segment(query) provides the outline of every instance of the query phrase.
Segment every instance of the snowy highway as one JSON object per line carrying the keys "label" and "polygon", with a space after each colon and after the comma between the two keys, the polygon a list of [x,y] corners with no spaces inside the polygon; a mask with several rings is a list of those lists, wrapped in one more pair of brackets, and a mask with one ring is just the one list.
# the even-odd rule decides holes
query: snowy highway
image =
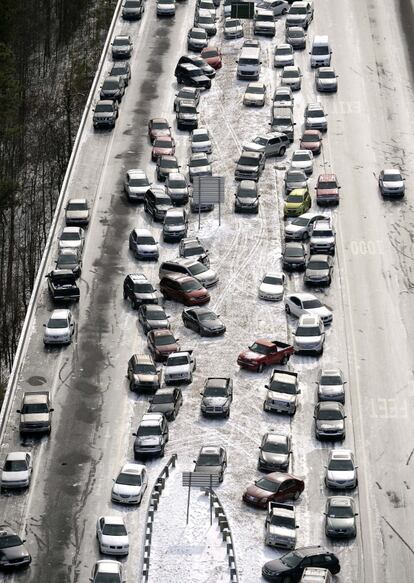
{"label": "snowy highway", "polygon": [[[221,47],[224,65],[200,100],[200,125],[208,127],[213,140],[213,172],[226,177],[226,199],[219,227],[217,210],[201,217],[190,215],[190,232],[205,242],[221,281],[211,291],[211,306],[228,327],[224,337],[203,340],[181,324],[182,306],[167,300],[165,307],[182,348],[194,349],[198,363],[193,383],[183,388],[184,405],[171,427],[165,458],[148,461],[150,487],[171,453],[178,453],[178,464],[168,481],[156,516],[149,582],[218,583],[228,580],[226,560],[217,527],[209,527],[208,501],[195,490],[192,494],[190,525],[185,529],[186,489],[181,486],[181,471],[191,470],[201,444],[218,444],[227,447],[228,467],[218,492],[232,528],[241,583],[261,581],[261,566],[282,553],[264,545],[265,512],[245,506],[241,498],[244,488],[261,474],[256,468],[261,436],[271,428],[292,436],[293,460],[290,472],[305,479],[305,490],[297,505],[298,546],[321,544],[334,551],[342,561],[337,583],[412,583],[414,566],[414,429],[412,425],[414,353],[414,249],[413,164],[414,106],[412,69],[397,3],[314,0],[315,16],[307,37],[328,33],[333,49],[333,64],[339,77],[338,94],[317,95],[307,50],[295,52],[295,62],[303,71],[302,89],[295,93],[295,143],[283,159],[270,158],[260,182],[260,210],[258,215],[234,214],[234,168],[243,144],[268,129],[272,94],[280,74],[273,66],[273,46],[284,39],[284,21],[278,21],[276,39],[261,38],[263,68],[260,79],[268,86],[267,104],[263,109],[248,108],[241,104],[246,83],[236,80],[236,63],[243,40],[223,40],[221,7],[218,34],[210,43]],[[144,272],[157,287],[160,261],[176,257],[177,245],[163,243],[160,224],[151,221],[140,206],[130,206],[121,190],[126,169],[142,168],[156,181],[146,123],[153,117],[167,117],[174,128],[179,163],[185,173],[190,151],[188,133],[176,130],[173,104],[176,88],[174,69],[179,56],[186,53],[186,32],[192,25],[195,1],[179,2],[174,20],[157,20],[154,1],[148,0],[141,23],[119,22],[116,32],[133,36],[132,77],[121,105],[119,119],[113,132],[94,132],[90,118],[69,185],[68,197],[86,196],[92,208],[92,219],[87,230],[79,305],[72,308],[78,326],[73,344],[63,349],[42,347],[43,325],[53,307],[45,287],[38,302],[16,395],[2,444],[2,460],[8,451],[32,450],[35,473],[28,493],[0,495],[2,521],[24,534],[34,561],[27,571],[2,577],[4,581],[79,583],[86,580],[99,554],[95,536],[95,520],[103,514],[122,513],[128,525],[131,549],[124,562],[128,583],[139,580],[148,492],[140,507],[125,509],[110,503],[111,484],[123,463],[133,459],[133,434],[149,400],[130,391],[125,376],[128,359],[135,352],[146,352],[146,341],[134,310],[122,298],[122,283],[127,273]],[[313,195],[316,177],[325,170],[337,173],[342,188],[339,208],[321,211],[332,216],[338,234],[332,287],[316,292],[334,311],[322,358],[293,355],[288,367],[300,374],[299,411],[291,418],[264,413],[262,405],[271,368],[258,375],[238,368],[237,354],[260,336],[291,342],[296,320],[286,316],[283,303],[266,303],[256,295],[260,278],[266,271],[281,270],[280,256],[283,240],[283,176],[302,131],[304,107],[320,100],[328,113],[328,130],[310,182]],[[333,543],[325,538],[323,515],[328,492],[322,479],[330,445],[314,438],[313,415],[317,370],[322,366],[340,366],[347,379],[345,447],[353,448],[359,468],[359,486],[354,494],[359,512],[357,540]],[[50,389],[55,409],[52,434],[39,440],[20,439],[17,412],[23,390]],[[200,392],[207,376],[232,376],[235,394],[229,420],[203,419],[200,414]],[[128,250],[128,236],[133,227],[148,227],[160,243],[160,259],[158,263],[139,264]],[[377,187],[378,171],[389,165],[399,166],[406,178],[406,198],[400,202],[382,200]],[[302,274],[287,276],[287,292],[304,290]],[[49,262],[53,266],[57,244]]]}

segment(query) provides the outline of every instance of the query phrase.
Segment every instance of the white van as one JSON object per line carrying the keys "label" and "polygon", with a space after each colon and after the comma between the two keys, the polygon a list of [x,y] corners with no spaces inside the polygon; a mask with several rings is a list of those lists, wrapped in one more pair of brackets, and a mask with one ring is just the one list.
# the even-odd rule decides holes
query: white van
{"label": "white van", "polygon": [[237,78],[240,79],[254,80],[258,80],[259,78],[261,67],[260,52],[260,48],[247,47],[242,49],[240,56],[237,62],[238,63],[237,72]]}
{"label": "white van", "polygon": [[329,41],[328,36],[324,35],[319,36],[315,36],[312,43],[312,47],[310,53],[311,67],[330,66],[332,52]]}

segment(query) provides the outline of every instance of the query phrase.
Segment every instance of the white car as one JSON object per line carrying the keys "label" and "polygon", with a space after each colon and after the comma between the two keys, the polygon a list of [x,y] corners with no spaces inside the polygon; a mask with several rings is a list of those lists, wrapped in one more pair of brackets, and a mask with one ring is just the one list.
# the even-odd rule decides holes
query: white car
{"label": "white car", "polygon": [[194,176],[212,176],[212,169],[211,164],[206,153],[200,152],[201,153],[192,154],[188,165],[189,169],[189,179],[192,184]]}
{"label": "white car", "polygon": [[124,190],[126,194],[129,201],[140,202],[144,201],[145,194],[150,187],[150,183],[146,174],[144,170],[140,169],[131,169],[127,171],[124,182]]}
{"label": "white car", "polygon": [[285,274],[273,272],[269,272],[263,276],[259,288],[259,297],[262,299],[272,301],[279,301],[283,299],[285,282]]}
{"label": "white car", "polygon": [[266,85],[261,82],[251,82],[247,85],[243,99],[243,104],[249,106],[255,106],[264,107],[266,100]]}
{"label": "white car", "polygon": [[276,68],[288,66],[294,66],[294,49],[289,43],[283,43],[275,46],[274,55],[274,67]]}
{"label": "white car", "polygon": [[289,10],[289,3],[285,0],[264,0],[256,5],[258,9],[264,9],[273,12],[274,16],[285,15]]}
{"label": "white car", "polygon": [[84,230],[80,227],[73,226],[69,227],[66,227],[63,229],[59,239],[59,249],[70,248],[78,249],[81,253],[83,251],[84,243]]}
{"label": "white car", "polygon": [[174,16],[176,11],[176,5],[175,0],[157,0],[156,5],[156,10],[157,16]]}
{"label": "white car", "polygon": [[285,66],[282,71],[280,78],[280,82],[282,86],[290,87],[292,91],[296,91],[301,89],[302,75],[300,68],[296,66]]}
{"label": "white car", "polygon": [[327,466],[326,464],[325,483],[326,487],[333,489],[354,489],[358,484],[357,465],[355,465],[354,456],[351,450],[338,448],[330,451]]}
{"label": "white car", "polygon": [[308,293],[299,293],[288,294],[285,299],[285,307],[286,313],[298,318],[303,315],[316,315],[320,316],[324,324],[330,324],[333,319],[333,312],[325,306],[315,295]]}
{"label": "white car", "polygon": [[216,19],[217,14],[216,13],[216,8],[213,2],[213,0],[198,0],[196,6],[196,10],[204,10],[209,12],[210,13],[212,18]]}
{"label": "white car", "polygon": [[112,488],[111,501],[126,504],[140,504],[147,487],[148,481],[147,472],[144,465],[133,463],[124,464],[115,480]]}
{"label": "white car", "polygon": [[295,331],[293,344],[295,353],[303,353],[307,354],[311,353],[319,355],[322,355],[325,341],[325,332],[324,325],[320,316],[316,315],[302,315],[299,320],[297,327]]}
{"label": "white car", "polygon": [[307,175],[311,175],[313,172],[313,164],[314,160],[313,153],[309,150],[295,150],[292,155],[291,164],[291,169],[304,171]]}
{"label": "white car", "polygon": [[25,488],[29,486],[32,472],[32,457],[30,453],[24,452],[12,452],[7,454],[1,474],[1,479],[0,484],[1,488]]}
{"label": "white car", "polygon": [[275,89],[273,96],[273,107],[288,107],[293,109],[294,103],[294,98],[290,87],[284,86],[280,86]]}
{"label": "white car", "polygon": [[385,169],[381,171],[379,178],[379,186],[382,196],[389,196],[396,195],[403,196],[405,191],[405,184],[404,179],[401,173],[398,169]]}
{"label": "white car", "polygon": [[118,515],[119,516],[102,516],[97,520],[96,529],[96,534],[101,554],[118,555],[127,555],[129,552],[129,539],[124,519],[123,517]]}
{"label": "white car", "polygon": [[193,130],[191,136],[191,149],[192,153],[196,153],[203,152],[211,155],[212,149],[212,145],[210,136],[207,128],[199,127]]}
{"label": "white car", "polygon": [[238,19],[226,18],[224,22],[224,38],[227,39],[239,38],[243,37],[243,27],[241,21]]}
{"label": "white car", "polygon": [[106,581],[112,583],[126,583],[123,577],[123,568],[120,562],[111,560],[102,560],[97,562],[96,562],[92,570],[90,581],[93,583],[101,583]]}
{"label": "white car", "polygon": [[45,345],[57,344],[59,345],[71,343],[75,327],[73,316],[70,310],[66,309],[55,309],[52,313],[45,327],[43,341]]}

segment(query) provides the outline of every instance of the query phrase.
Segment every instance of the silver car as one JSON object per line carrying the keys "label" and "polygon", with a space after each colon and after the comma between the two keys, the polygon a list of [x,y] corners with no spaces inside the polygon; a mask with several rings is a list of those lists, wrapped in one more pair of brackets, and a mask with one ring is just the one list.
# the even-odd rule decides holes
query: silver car
{"label": "silver car", "polygon": [[293,342],[295,353],[313,353],[319,355],[323,353],[325,338],[325,332],[324,325],[320,316],[310,315],[302,315],[299,320],[294,336],[294,342]]}
{"label": "silver car", "polygon": [[283,156],[290,144],[290,141],[286,135],[286,134],[279,132],[270,132],[270,133],[257,136],[252,142],[250,142],[243,146],[243,151],[264,152],[266,157],[266,158],[274,156]]}
{"label": "silver car", "polygon": [[296,218],[285,226],[285,241],[299,241],[308,239],[310,235],[312,229],[313,223],[317,220],[326,218],[323,215],[310,212],[309,213],[305,213]]}
{"label": "silver car", "polygon": [[1,475],[0,485],[2,489],[11,488],[26,488],[30,485],[30,481],[32,472],[32,455],[27,452],[11,452],[7,454],[2,470]]}
{"label": "silver car", "polygon": [[357,466],[355,463],[353,452],[348,449],[341,449],[337,448],[330,451],[325,474],[325,486],[332,489],[354,489],[358,485]]}
{"label": "silver car", "polygon": [[76,198],[68,200],[66,207],[65,218],[67,226],[77,226],[79,225],[84,226],[88,224],[89,220],[89,209],[87,200],[84,198]]}
{"label": "silver car", "polygon": [[200,51],[204,48],[208,46],[208,39],[206,31],[202,28],[192,27],[189,31],[187,37],[187,46],[188,50]]}
{"label": "silver car", "polygon": [[293,48],[289,43],[283,43],[275,46],[274,55],[274,67],[276,68],[288,66],[294,66],[294,53]]}
{"label": "silver car", "polygon": [[191,154],[190,160],[188,165],[189,169],[189,179],[192,183],[195,176],[212,176],[212,168],[206,153],[201,153]]}
{"label": "silver car", "polygon": [[192,153],[204,153],[211,154],[212,150],[212,145],[210,136],[207,128],[201,127],[193,130],[191,134],[191,149]]}
{"label": "silver car", "polygon": [[379,186],[382,196],[404,196],[405,190],[405,182],[403,177],[398,169],[386,169],[382,170],[379,176]]}
{"label": "silver car", "polygon": [[84,231],[81,227],[71,226],[63,229],[61,234],[59,238],[59,243],[58,245],[59,249],[64,249],[68,248],[80,250],[78,252],[82,253],[84,245]]}
{"label": "silver car", "polygon": [[175,0],[157,0],[156,3],[156,12],[157,16],[174,16],[176,11],[176,4]]}
{"label": "silver car", "polygon": [[333,263],[331,255],[321,254],[314,254],[316,255],[311,255],[306,265],[304,277],[304,282],[308,285],[317,285],[319,286],[324,285],[329,286],[331,284],[333,269]]}
{"label": "silver car", "polygon": [[261,82],[251,82],[247,85],[243,99],[243,104],[247,106],[253,106],[264,107],[266,100],[266,85]]}
{"label": "silver car", "polygon": [[313,154],[310,150],[295,150],[292,155],[291,162],[291,169],[304,171],[306,175],[311,175],[313,172],[313,163],[314,159]]}
{"label": "silver car", "polygon": [[292,190],[298,189],[307,188],[308,184],[308,178],[303,170],[289,169],[285,174],[284,180],[285,192],[287,196]]}
{"label": "silver car", "polygon": [[184,204],[188,203],[189,195],[189,187],[187,181],[185,177],[182,173],[170,173],[166,179],[166,192],[170,197],[172,202],[177,205]]}
{"label": "silver car", "polygon": [[53,311],[45,327],[43,341],[45,345],[56,345],[70,344],[74,333],[75,325],[71,311],[67,309],[58,309]]}
{"label": "silver car", "polygon": [[325,533],[327,537],[337,539],[344,538],[348,539],[353,538],[357,535],[356,518],[357,514],[353,498],[346,496],[335,496],[328,498],[326,503],[325,516]]}
{"label": "silver car", "polygon": [[326,217],[322,220],[314,221],[310,238],[310,250],[311,254],[322,253],[335,254],[336,242],[336,236],[334,228],[330,219]]}
{"label": "silver car", "polygon": [[336,75],[335,70],[331,67],[321,67],[315,71],[315,83],[317,91],[322,92],[337,92],[338,86],[338,80],[337,82],[338,75]]}
{"label": "silver car", "polygon": [[296,525],[295,508],[293,504],[270,502],[265,523],[266,532],[265,537],[265,544],[269,546],[288,549],[294,549],[296,545],[296,534],[298,526]]}
{"label": "silver car", "polygon": [[319,371],[316,383],[317,385],[317,393],[318,401],[338,401],[344,404],[345,402],[345,387],[346,381],[342,372],[340,369],[321,369]]}
{"label": "silver car", "polygon": [[126,463],[121,469],[112,487],[111,497],[111,501],[126,504],[140,504],[141,501],[147,487],[148,481],[146,468],[143,464],[130,463]]}
{"label": "silver car", "polygon": [[328,126],[327,121],[327,115],[324,110],[322,105],[319,103],[311,103],[306,106],[304,115],[305,129],[317,129],[324,132],[327,131]]}
{"label": "silver car", "polygon": [[143,202],[144,200],[145,194],[150,187],[150,183],[146,174],[144,170],[140,169],[131,169],[126,172],[124,183],[124,190],[129,201],[132,202]]}
{"label": "silver car", "polygon": [[270,379],[269,384],[265,385],[267,392],[263,406],[264,411],[270,412],[285,413],[291,415],[295,414],[297,407],[297,396],[301,391],[298,385],[298,374],[293,372],[274,369]]}
{"label": "silver car", "polygon": [[315,435],[317,439],[341,440],[345,439],[345,421],[346,417],[344,408],[341,403],[334,401],[324,401],[318,403],[315,407],[314,417],[315,421]]}
{"label": "silver car", "polygon": [[296,66],[285,66],[282,71],[280,78],[281,85],[291,87],[292,91],[296,91],[301,89],[302,75],[300,68]]}
{"label": "silver car", "polygon": [[133,45],[132,40],[130,35],[119,35],[114,38],[112,45],[112,59],[123,59],[128,58],[131,56]]}
{"label": "silver car", "polygon": [[151,233],[148,229],[133,229],[129,238],[129,248],[138,260],[147,259],[153,259],[157,260],[159,256],[158,244]]}
{"label": "silver car", "polygon": [[227,39],[239,38],[243,37],[243,26],[240,20],[231,18],[226,18],[224,21],[224,38]]}
{"label": "silver car", "polygon": [[289,467],[291,452],[291,441],[290,437],[282,434],[277,434],[270,431],[263,436],[259,450],[258,467],[259,470],[268,472],[279,471],[288,471]]}
{"label": "silver car", "polygon": [[290,87],[284,86],[280,86],[275,89],[272,99],[274,107],[288,107],[293,109],[294,103],[294,99],[292,91]]}

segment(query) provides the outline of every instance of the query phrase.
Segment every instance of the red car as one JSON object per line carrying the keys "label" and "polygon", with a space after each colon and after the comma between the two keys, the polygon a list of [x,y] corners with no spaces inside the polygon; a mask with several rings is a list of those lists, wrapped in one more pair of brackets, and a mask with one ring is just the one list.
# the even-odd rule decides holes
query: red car
{"label": "red car", "polygon": [[339,186],[337,178],[335,174],[323,174],[319,175],[316,186],[316,196],[317,204],[321,205],[330,204],[339,204],[339,190],[341,187]]}
{"label": "red car", "polygon": [[246,368],[260,373],[266,365],[275,364],[286,364],[291,356],[294,352],[293,346],[287,344],[276,340],[258,339],[248,349],[240,353],[237,360],[237,364],[242,368]]}
{"label": "red car", "polygon": [[258,480],[252,485],[248,486],[243,495],[243,501],[250,505],[261,508],[267,509],[269,502],[282,502],[287,500],[298,499],[304,489],[304,481],[301,479],[287,473],[273,472]]}
{"label": "red car", "polygon": [[168,329],[157,329],[153,330],[150,330],[147,335],[147,345],[155,361],[166,361],[169,355],[179,350],[178,339],[175,338],[173,333]]}
{"label": "red car", "polygon": [[201,284],[198,280],[191,276],[184,275],[179,273],[172,273],[163,277],[160,282],[160,290],[165,298],[175,300],[188,306],[202,305],[210,301],[210,297],[209,293]]}
{"label": "red car", "polygon": [[318,130],[306,130],[303,134],[301,139],[299,148],[302,149],[311,151],[315,154],[319,154],[321,152],[322,142],[322,133]]}
{"label": "red car", "polygon": [[164,155],[175,155],[175,139],[171,136],[162,136],[156,138],[153,143],[152,153],[151,156],[153,161],[157,160],[159,156]]}
{"label": "red car", "polygon": [[216,70],[222,68],[222,56],[220,50],[216,47],[209,46],[205,48],[201,51],[201,57],[212,67]]}
{"label": "red car", "polygon": [[165,118],[154,118],[149,121],[148,126],[148,134],[152,144],[156,138],[163,136],[171,136],[171,128],[168,122]]}

